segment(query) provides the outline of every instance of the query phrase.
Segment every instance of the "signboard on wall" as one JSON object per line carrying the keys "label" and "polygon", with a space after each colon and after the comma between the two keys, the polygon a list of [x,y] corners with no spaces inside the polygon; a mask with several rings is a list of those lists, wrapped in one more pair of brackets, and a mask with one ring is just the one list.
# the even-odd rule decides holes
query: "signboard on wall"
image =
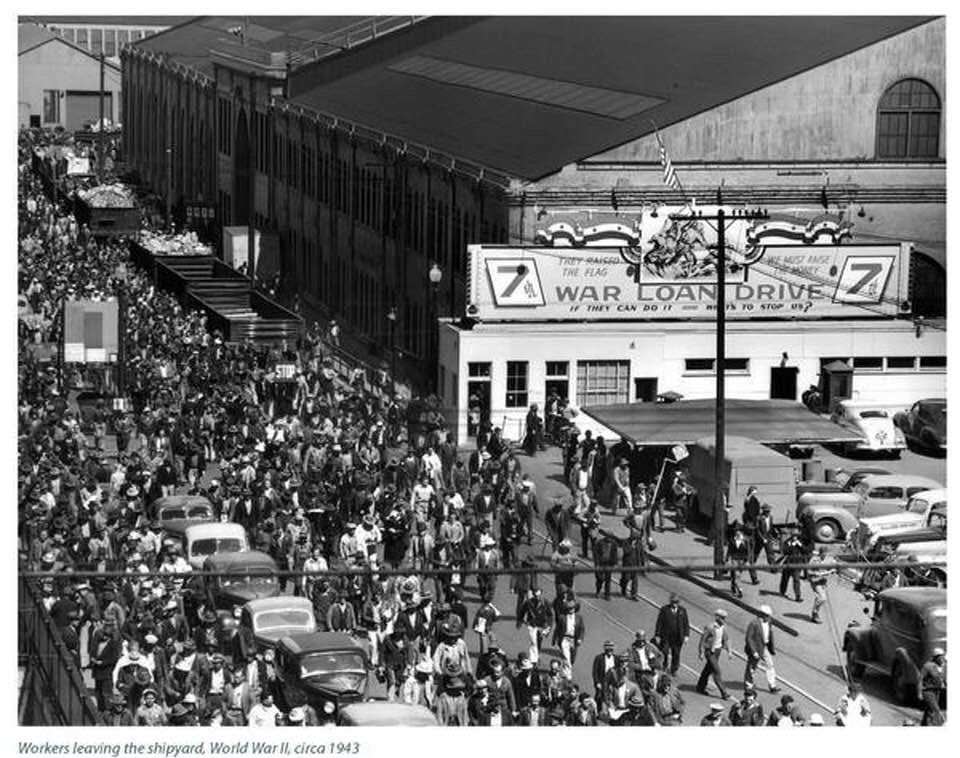
{"label": "signboard on wall", "polygon": [[118,353],[118,304],[116,300],[106,301],[67,301],[64,306],[64,332],[63,349],[65,362],[94,363],[116,362]]}
{"label": "signboard on wall", "polygon": [[[714,320],[717,313],[716,255],[705,245],[678,259],[649,256],[641,260],[638,283],[618,248],[587,247],[582,249],[469,245],[470,275],[467,315],[482,321],[530,321],[612,319],[633,320],[690,319]],[[748,246],[742,254],[727,254],[726,310],[729,319],[768,318],[794,319],[891,317],[908,312],[909,245],[827,245],[783,244]]]}

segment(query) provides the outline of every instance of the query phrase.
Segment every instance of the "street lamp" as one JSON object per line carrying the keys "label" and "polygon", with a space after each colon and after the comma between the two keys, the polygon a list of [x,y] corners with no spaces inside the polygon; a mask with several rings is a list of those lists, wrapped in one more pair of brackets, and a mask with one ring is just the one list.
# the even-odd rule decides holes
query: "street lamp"
{"label": "street lamp", "polygon": [[125,264],[121,263],[115,267],[114,276],[119,281],[118,296],[118,327],[117,394],[122,398],[126,396],[126,294],[128,279],[128,272]]}
{"label": "street lamp", "polygon": [[390,361],[391,385],[395,395],[396,387],[396,356],[395,333],[395,329],[397,318],[397,311],[395,306],[392,306],[386,316],[389,322],[389,333]]}
{"label": "street lamp", "polygon": [[430,377],[429,386],[435,394],[437,390],[437,383],[439,343],[437,322],[438,316],[438,302],[439,288],[443,274],[438,264],[434,261],[427,275],[431,285],[431,309],[429,339],[430,353],[429,363]]}

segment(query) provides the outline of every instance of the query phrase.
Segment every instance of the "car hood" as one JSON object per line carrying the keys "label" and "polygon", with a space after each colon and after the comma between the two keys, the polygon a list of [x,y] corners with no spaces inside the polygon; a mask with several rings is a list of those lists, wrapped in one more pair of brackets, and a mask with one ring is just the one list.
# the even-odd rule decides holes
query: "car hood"
{"label": "car hood", "polygon": [[923,514],[917,514],[905,512],[872,517],[868,517],[860,519],[860,523],[870,531],[874,533],[887,533],[899,530],[907,530],[915,528],[923,524],[924,519]]}

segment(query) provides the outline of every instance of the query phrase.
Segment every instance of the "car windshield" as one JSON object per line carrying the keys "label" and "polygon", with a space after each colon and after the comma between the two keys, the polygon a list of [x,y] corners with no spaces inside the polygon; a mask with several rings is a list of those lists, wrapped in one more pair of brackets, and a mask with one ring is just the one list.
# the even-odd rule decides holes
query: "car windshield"
{"label": "car windshield", "polygon": [[366,674],[363,656],[359,653],[339,651],[341,652],[326,652],[307,655],[301,659],[301,674],[304,678],[314,676],[335,677],[346,677]]}
{"label": "car windshield", "polygon": [[947,610],[945,608],[935,610],[930,613],[929,620],[931,637],[936,638],[945,637],[947,632]]}
{"label": "car windshield", "polygon": [[212,514],[207,506],[195,506],[188,509],[186,514],[186,518],[193,519],[203,519],[210,518]]}
{"label": "car windshield", "polygon": [[260,574],[258,575],[249,575],[229,576],[221,578],[221,587],[233,587],[251,584],[276,583],[276,576]]}
{"label": "car windshield", "polygon": [[268,631],[285,628],[310,628],[314,626],[312,615],[307,610],[283,609],[264,611],[256,615],[254,625],[257,631]]}
{"label": "car windshield", "polygon": [[193,556],[203,556],[212,555],[216,553],[235,553],[243,551],[243,542],[238,538],[209,538],[193,541],[191,551]]}
{"label": "car windshield", "polygon": [[866,419],[875,418],[888,418],[888,414],[882,410],[865,410],[860,413],[860,418]]}

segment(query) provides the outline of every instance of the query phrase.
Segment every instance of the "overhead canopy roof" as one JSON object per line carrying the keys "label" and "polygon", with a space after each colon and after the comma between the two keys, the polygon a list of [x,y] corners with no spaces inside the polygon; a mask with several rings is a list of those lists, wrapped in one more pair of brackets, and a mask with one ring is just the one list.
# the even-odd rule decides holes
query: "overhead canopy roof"
{"label": "overhead canopy roof", "polygon": [[[587,407],[580,410],[626,439],[644,445],[694,444],[698,439],[714,437],[715,429],[715,400],[707,399],[660,403],[635,403]],[[787,400],[752,400],[732,399],[725,402],[726,435],[743,437],[767,444],[800,443],[804,444],[855,441],[860,438],[826,419],[811,412],[802,404]]]}

